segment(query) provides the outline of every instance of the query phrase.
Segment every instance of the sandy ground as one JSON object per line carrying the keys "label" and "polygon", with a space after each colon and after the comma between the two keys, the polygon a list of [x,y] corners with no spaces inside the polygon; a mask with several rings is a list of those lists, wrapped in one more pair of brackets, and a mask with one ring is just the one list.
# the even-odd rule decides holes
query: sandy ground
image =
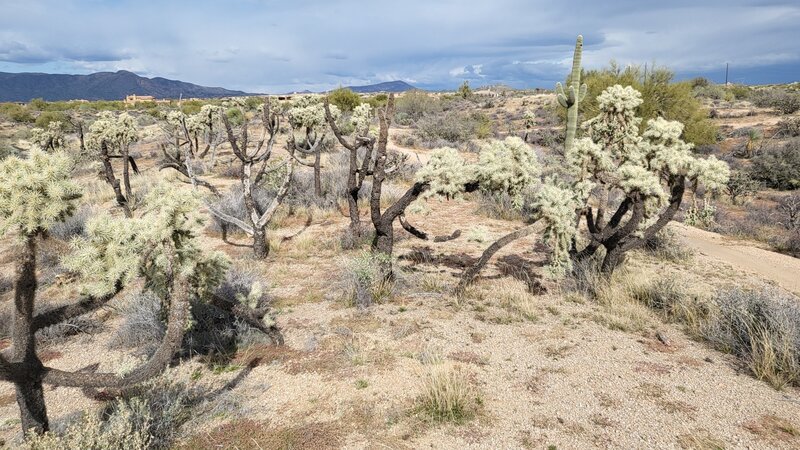
{"label": "sandy ground", "polygon": [[679,223],[673,223],[672,225],[685,244],[699,253],[702,257],[711,258],[725,263],[737,269],[754,274],[763,279],[772,282],[789,291],[800,294],[800,259],[759,248],[753,243],[739,240]]}
{"label": "sandy ground", "polygon": [[[229,246],[208,229],[204,233],[208,249],[223,250],[238,263],[260,272],[276,301],[277,321],[287,340],[284,347],[253,347],[224,369],[197,358],[180,363],[166,377],[188,385],[222,389],[230,405],[196,409],[175,446],[182,448],[256,448],[442,449],[731,448],[800,448],[800,389],[777,391],[754,377],[735,359],[690,339],[678,326],[667,324],[644,306],[613,310],[564,291],[541,277],[543,254],[534,234],[499,251],[469,296],[460,302],[448,295],[460,272],[492,241],[521,224],[482,216],[475,201],[461,199],[450,201],[429,200],[408,214],[410,222],[437,236],[460,228],[465,234],[453,241],[434,244],[413,239],[398,227],[396,253],[405,287],[390,301],[363,313],[344,305],[339,292],[345,262],[359,251],[341,252],[337,242],[347,220],[339,212],[316,213],[307,227],[304,217],[289,217],[269,231],[276,248],[266,262],[252,261],[249,248]],[[704,294],[731,284],[757,284],[767,281],[798,293],[800,261],[714,234],[677,224],[678,235],[696,254],[690,261],[675,265],[638,252],[628,262],[634,278],[673,277]],[[439,424],[425,417],[416,405],[425,375],[440,365],[449,367],[467,380],[478,405],[475,416],[461,424]],[[72,370],[100,361],[102,371],[132,366],[137,360],[128,352],[109,349],[108,344],[122,317],[112,311],[103,313],[106,329],[97,335],[77,337],[57,347],[44,349],[52,366]],[[47,389],[46,398],[52,423],[62,423],[82,411],[103,405],[76,389]],[[18,412],[10,385],[0,385],[0,437],[13,449],[19,434]],[[3,271],[7,273],[14,262],[4,243]],[[392,148],[418,154],[421,162],[427,161],[428,150],[405,150],[392,143]],[[530,293],[529,285],[544,287],[545,293]],[[260,358],[251,370],[240,363]],[[220,185],[234,181],[213,179]],[[655,335],[667,336],[665,345]],[[233,237],[244,245],[248,239]]]}

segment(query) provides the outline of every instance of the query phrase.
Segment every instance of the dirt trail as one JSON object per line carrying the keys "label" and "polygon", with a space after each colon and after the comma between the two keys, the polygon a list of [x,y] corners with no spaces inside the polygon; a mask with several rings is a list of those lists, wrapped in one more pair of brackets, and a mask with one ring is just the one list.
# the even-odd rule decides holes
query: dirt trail
{"label": "dirt trail", "polygon": [[737,269],[756,274],[760,277],[774,282],[785,289],[800,295],[800,259],[755,247],[749,243],[674,222],[674,228],[684,243],[702,255],[727,263]]}

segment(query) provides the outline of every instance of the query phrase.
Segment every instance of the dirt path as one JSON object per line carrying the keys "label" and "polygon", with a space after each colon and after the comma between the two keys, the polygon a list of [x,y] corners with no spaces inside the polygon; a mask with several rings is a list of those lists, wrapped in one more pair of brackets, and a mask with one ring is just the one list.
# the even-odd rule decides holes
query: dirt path
{"label": "dirt path", "polygon": [[738,269],[755,274],[762,278],[775,282],[780,286],[795,293],[800,295],[800,259],[755,247],[751,244],[714,233],[681,224],[675,223],[674,228],[684,243],[702,255],[724,262]]}

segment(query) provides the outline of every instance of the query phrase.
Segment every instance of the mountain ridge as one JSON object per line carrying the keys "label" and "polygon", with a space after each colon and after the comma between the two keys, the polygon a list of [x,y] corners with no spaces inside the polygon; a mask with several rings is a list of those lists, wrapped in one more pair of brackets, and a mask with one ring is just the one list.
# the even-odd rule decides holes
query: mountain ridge
{"label": "mountain ridge", "polygon": [[122,100],[128,95],[152,96],[159,99],[185,97],[210,98],[247,95],[246,92],[215,87],[202,86],[177,80],[172,80],[161,77],[147,78],[126,70],[121,70],[114,72],[99,72],[83,75],[38,73],[34,72],[14,73],[0,72],[0,102],[26,102],[36,98],[42,98],[47,101],[58,101],[79,99],[90,100]]}

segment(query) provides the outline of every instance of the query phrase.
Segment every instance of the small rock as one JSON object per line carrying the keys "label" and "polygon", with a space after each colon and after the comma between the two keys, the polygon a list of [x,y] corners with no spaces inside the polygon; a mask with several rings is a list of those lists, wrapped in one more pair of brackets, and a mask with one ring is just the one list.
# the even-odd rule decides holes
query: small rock
{"label": "small rock", "polygon": [[663,332],[659,331],[656,334],[657,339],[663,344],[667,346],[670,346],[670,340]]}
{"label": "small rock", "polygon": [[713,363],[713,361],[711,357],[708,356],[704,358],[704,361],[709,363]]}

